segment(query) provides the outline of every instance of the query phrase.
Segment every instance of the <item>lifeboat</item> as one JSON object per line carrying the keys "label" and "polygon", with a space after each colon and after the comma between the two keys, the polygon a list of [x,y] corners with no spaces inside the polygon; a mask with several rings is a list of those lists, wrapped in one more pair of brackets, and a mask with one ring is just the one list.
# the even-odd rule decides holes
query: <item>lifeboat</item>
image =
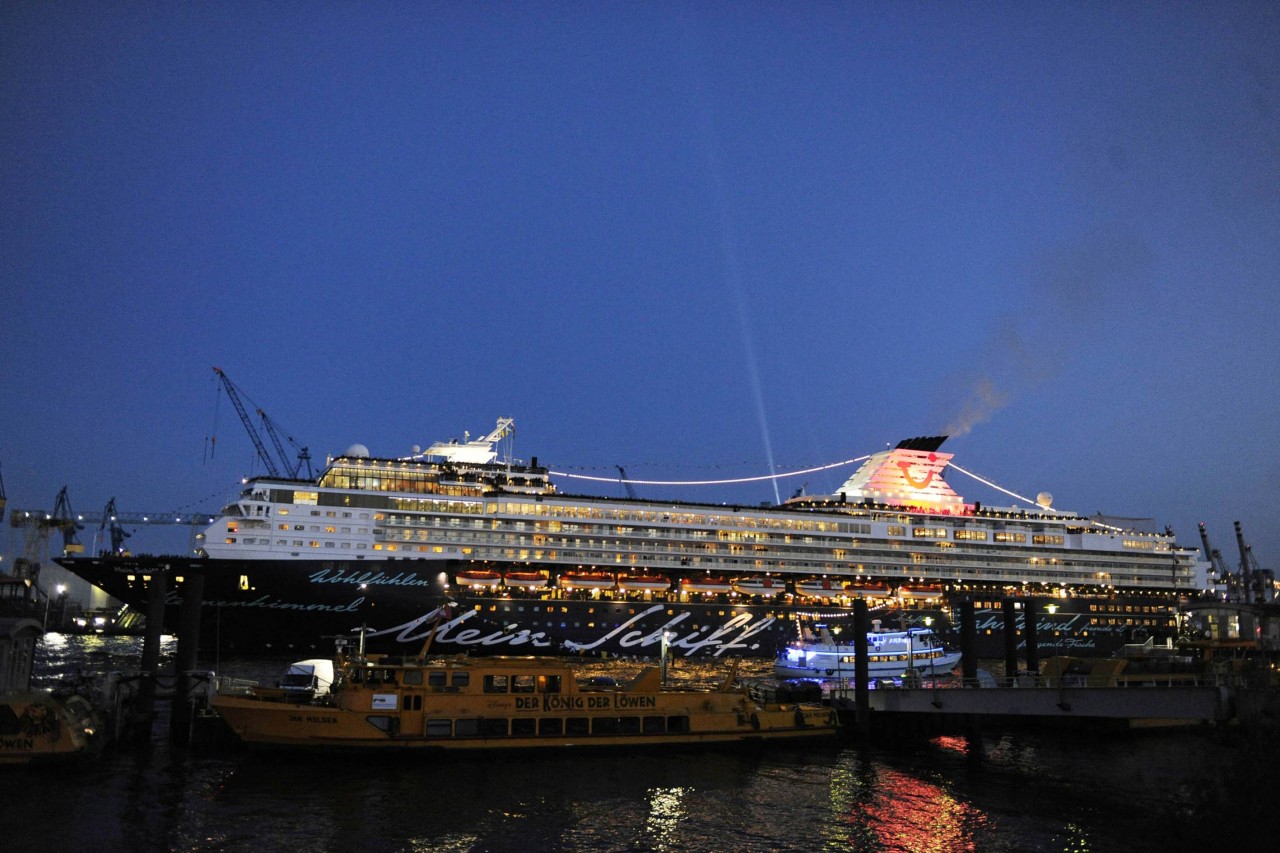
{"label": "lifeboat", "polygon": [[846,592],[851,595],[866,597],[886,597],[890,595],[891,589],[887,584],[879,583],[859,583],[855,582],[846,586]]}
{"label": "lifeboat", "polygon": [[765,577],[752,577],[750,578],[735,578],[732,582],[732,588],[739,593],[750,595],[775,595],[784,591],[784,585],[781,580]]}
{"label": "lifeboat", "polygon": [[495,587],[502,582],[502,575],[495,571],[485,570],[469,570],[456,573],[455,578],[457,585],[474,588],[486,588]]}
{"label": "lifeboat", "polygon": [[615,584],[615,576],[606,572],[569,572],[560,576],[560,586],[564,588],[589,589],[612,589]]}
{"label": "lifeboat", "polygon": [[847,594],[848,584],[844,581],[825,578],[814,578],[796,582],[796,590],[798,594],[810,597],[833,597]]}
{"label": "lifeboat", "polygon": [[548,583],[548,575],[543,572],[509,572],[504,575],[505,586],[529,589],[546,587]]}
{"label": "lifeboat", "polygon": [[696,578],[685,578],[680,581],[680,591],[688,593],[697,593],[710,594],[727,593],[733,590],[734,586],[729,580],[719,577],[708,576]]}
{"label": "lifeboat", "polygon": [[905,599],[931,601],[936,601],[943,598],[943,587],[939,584],[909,584],[898,587],[898,595]]}
{"label": "lifeboat", "polygon": [[619,588],[629,591],[637,591],[658,592],[670,590],[671,582],[667,577],[659,575],[620,575],[617,581]]}

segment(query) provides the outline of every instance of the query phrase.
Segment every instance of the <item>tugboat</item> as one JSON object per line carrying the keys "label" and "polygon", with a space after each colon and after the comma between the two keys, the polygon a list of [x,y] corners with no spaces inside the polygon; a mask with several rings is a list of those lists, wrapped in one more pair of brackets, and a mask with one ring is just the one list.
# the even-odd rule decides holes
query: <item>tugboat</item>
{"label": "tugboat", "polygon": [[537,751],[690,745],[741,744],[829,737],[837,734],[837,718],[833,709],[811,702],[768,702],[735,683],[736,661],[718,690],[669,689],[663,685],[661,666],[647,667],[627,685],[613,684],[611,679],[578,679],[569,663],[544,657],[461,657],[438,662],[373,655],[345,655],[340,651],[334,662],[335,677],[327,692],[295,692],[282,687],[254,687],[243,693],[219,692],[211,705],[240,740],[252,747],[428,752],[490,750]]}

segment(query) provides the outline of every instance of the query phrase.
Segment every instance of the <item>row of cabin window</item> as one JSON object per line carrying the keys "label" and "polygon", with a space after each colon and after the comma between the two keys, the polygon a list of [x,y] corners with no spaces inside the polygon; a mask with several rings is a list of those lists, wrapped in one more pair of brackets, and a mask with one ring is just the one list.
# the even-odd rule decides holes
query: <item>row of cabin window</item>
{"label": "row of cabin window", "polygon": [[690,732],[689,717],[680,715],[673,716],[572,717],[568,718],[552,717],[492,718],[428,719],[425,725],[426,737],[495,737],[568,736],[684,733]]}
{"label": "row of cabin window", "polygon": [[[561,693],[561,675],[504,674],[484,676],[483,689],[484,693]],[[460,689],[470,686],[470,673],[465,671],[449,673],[442,671],[428,671],[426,679],[426,684],[430,687]],[[371,684],[395,684],[396,669],[371,669],[362,671],[357,670],[353,677],[354,682],[366,681]],[[423,681],[422,671],[412,669],[401,672],[402,682],[406,685],[421,685]]]}

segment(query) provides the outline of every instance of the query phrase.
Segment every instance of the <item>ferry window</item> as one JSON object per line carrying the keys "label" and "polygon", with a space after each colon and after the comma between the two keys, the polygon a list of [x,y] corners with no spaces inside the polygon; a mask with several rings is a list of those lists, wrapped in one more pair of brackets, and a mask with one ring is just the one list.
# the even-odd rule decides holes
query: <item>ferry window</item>
{"label": "ferry window", "polygon": [[442,671],[433,671],[428,673],[428,685],[435,687],[444,687],[446,684],[446,673]]}
{"label": "ferry window", "polygon": [[469,672],[455,672],[452,676],[451,683],[454,688],[459,688],[469,686]]}
{"label": "ferry window", "polygon": [[403,674],[403,682],[407,685],[421,685],[423,682],[422,670],[406,670]]}
{"label": "ferry window", "polygon": [[366,717],[367,722],[385,733],[395,733],[393,729],[396,722],[393,718],[383,715],[371,715]]}
{"label": "ferry window", "polygon": [[544,736],[558,736],[562,734],[562,720],[558,718],[543,718],[538,720],[538,734]]}
{"label": "ferry window", "polygon": [[532,736],[536,734],[537,730],[537,721],[533,718],[516,718],[511,720],[510,731],[512,736]]}
{"label": "ferry window", "polygon": [[540,692],[547,693],[561,693],[561,677],[557,675],[548,675],[546,676],[539,676]]}
{"label": "ferry window", "polygon": [[505,737],[508,733],[508,720],[504,718],[482,718],[480,722],[481,735],[488,737]]}
{"label": "ferry window", "polygon": [[516,675],[511,677],[511,692],[516,693],[531,693],[535,692],[536,677],[532,675]]}
{"label": "ferry window", "polygon": [[619,733],[619,719],[612,717],[598,717],[593,720],[592,727],[592,733],[596,735],[610,735]]}
{"label": "ferry window", "polygon": [[588,735],[590,730],[590,722],[589,718],[567,718],[565,721],[565,734],[570,736],[579,735]]}
{"label": "ferry window", "polygon": [[658,716],[645,716],[642,721],[642,731],[647,734],[656,734],[665,733],[667,729],[667,718]]}
{"label": "ferry window", "polygon": [[457,719],[454,724],[454,732],[456,737],[473,737],[479,735],[482,721],[478,718]]}
{"label": "ferry window", "polygon": [[666,719],[668,732],[673,732],[686,733],[690,731],[689,720],[688,716],[671,716]]}
{"label": "ferry window", "polygon": [[622,734],[639,734],[641,731],[641,718],[633,716],[631,717],[622,717],[618,719],[619,726],[618,731]]}
{"label": "ferry window", "polygon": [[484,678],[483,690],[487,693],[504,693],[508,692],[508,680],[506,675],[486,675]]}

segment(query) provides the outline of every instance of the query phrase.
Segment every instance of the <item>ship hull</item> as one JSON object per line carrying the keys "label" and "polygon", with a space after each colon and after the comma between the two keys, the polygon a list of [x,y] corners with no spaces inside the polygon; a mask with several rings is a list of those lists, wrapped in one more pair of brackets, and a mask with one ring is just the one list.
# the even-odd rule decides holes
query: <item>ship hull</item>
{"label": "ship hull", "polygon": [[[165,577],[164,626],[169,633],[177,631],[182,605],[195,577],[202,576],[201,647],[226,653],[332,651],[334,637],[363,635],[370,651],[418,654],[429,642],[432,653],[576,655],[658,657],[664,646],[674,658],[705,659],[720,657],[771,658],[796,637],[796,620],[812,618],[816,609],[827,623],[852,626],[853,610],[850,600],[816,602],[784,594],[771,597],[725,594],[692,597],[675,592],[481,588],[456,584],[457,574],[475,566],[454,560],[330,561],[285,560],[248,562],[178,557],[82,558],[60,559],[63,566],[139,612],[147,613],[153,577]],[[1108,655],[1143,631],[1160,639],[1165,616],[1139,620],[1130,614],[1172,609],[1138,597],[1055,599],[1053,613],[1041,607],[1037,622],[1038,654]],[[961,644],[951,612],[960,595],[905,607],[874,606],[869,615],[885,630],[928,626],[949,645]],[[975,601],[974,651],[979,658],[1000,659],[1006,655],[1005,623],[998,600]],[[1027,653],[1021,610],[1015,624],[1019,657]]]}

